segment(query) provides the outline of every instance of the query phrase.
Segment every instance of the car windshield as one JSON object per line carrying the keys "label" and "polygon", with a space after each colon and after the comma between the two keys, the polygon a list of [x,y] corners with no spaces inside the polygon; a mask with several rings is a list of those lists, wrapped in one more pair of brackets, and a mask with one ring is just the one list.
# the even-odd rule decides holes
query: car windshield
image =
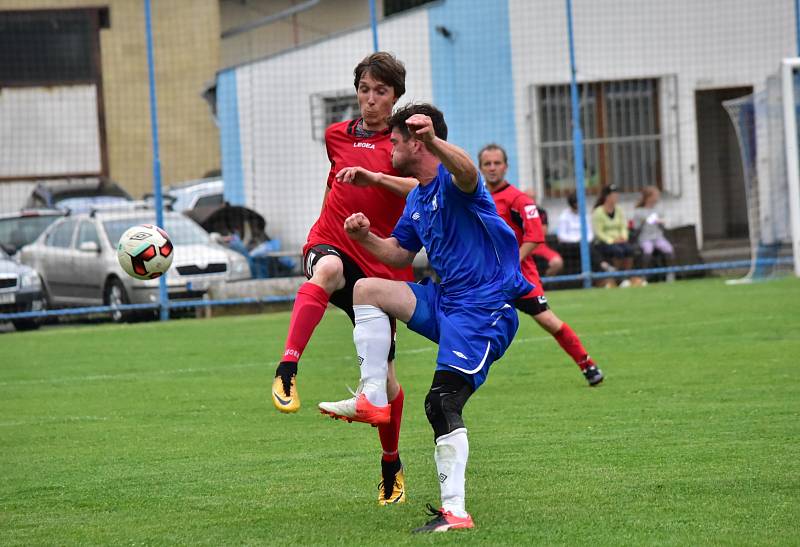
{"label": "car windshield", "polygon": [[58,215],[46,215],[42,216],[28,216],[0,219],[0,243],[10,248],[18,249],[34,241],[48,226],[61,217]]}
{"label": "car windshield", "polygon": [[[169,215],[164,218],[164,228],[174,245],[208,244],[210,240],[209,235],[197,224],[185,217]],[[155,218],[143,214],[141,217],[130,217],[122,219],[108,220],[103,222],[106,231],[111,244],[116,245],[123,233],[130,227],[141,224],[155,224]]]}

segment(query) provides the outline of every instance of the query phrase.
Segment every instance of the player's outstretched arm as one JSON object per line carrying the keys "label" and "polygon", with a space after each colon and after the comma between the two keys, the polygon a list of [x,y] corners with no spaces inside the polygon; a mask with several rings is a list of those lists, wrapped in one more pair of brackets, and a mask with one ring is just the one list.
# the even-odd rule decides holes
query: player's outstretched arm
{"label": "player's outstretched arm", "polygon": [[419,181],[414,178],[399,177],[385,174],[381,174],[378,184],[384,187],[394,193],[403,197],[405,197],[415,188],[419,185]]}
{"label": "player's outstretched arm", "polygon": [[362,213],[356,213],[345,219],[344,228],[349,237],[358,242],[383,263],[396,268],[402,268],[408,266],[412,263],[416,253],[407,250],[400,246],[395,237],[381,238],[370,231],[369,219]]}
{"label": "player's outstretched arm", "polygon": [[410,133],[425,144],[428,150],[436,156],[453,176],[455,184],[464,192],[471,193],[476,190],[478,179],[478,170],[468,154],[462,148],[436,137],[431,117],[420,114],[415,114],[406,121]]}
{"label": "player's outstretched arm", "polygon": [[336,175],[336,179],[344,183],[352,184],[359,187],[376,186],[380,186],[385,188],[400,196],[404,197],[420,183],[417,179],[400,177],[370,171],[360,167],[348,167],[340,170]]}

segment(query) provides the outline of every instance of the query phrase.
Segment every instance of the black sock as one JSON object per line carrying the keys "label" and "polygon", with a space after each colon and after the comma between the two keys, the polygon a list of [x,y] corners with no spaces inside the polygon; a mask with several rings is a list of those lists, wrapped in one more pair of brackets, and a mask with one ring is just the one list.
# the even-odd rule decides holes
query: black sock
{"label": "black sock", "polygon": [[384,476],[388,475],[393,476],[397,474],[401,468],[402,465],[399,457],[395,460],[391,461],[381,460],[382,472]]}
{"label": "black sock", "polygon": [[292,379],[297,373],[297,362],[281,362],[276,370],[276,378],[280,377],[282,381],[284,392],[287,397],[290,396]]}
{"label": "black sock", "polygon": [[281,376],[284,380],[288,380],[292,376],[296,376],[297,372],[297,362],[281,362],[277,367],[275,376]]}

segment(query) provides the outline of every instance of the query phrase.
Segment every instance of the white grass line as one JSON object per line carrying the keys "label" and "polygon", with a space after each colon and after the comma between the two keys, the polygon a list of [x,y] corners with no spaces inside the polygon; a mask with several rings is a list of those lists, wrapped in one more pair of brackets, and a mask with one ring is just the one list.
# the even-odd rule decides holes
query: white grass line
{"label": "white grass line", "polygon": [[0,386],[51,384],[77,382],[128,379],[139,379],[156,376],[179,374],[190,374],[202,372],[213,372],[217,371],[265,366],[266,362],[257,363],[235,364],[216,367],[196,368],[187,368],[136,372],[113,374],[107,374],[54,378],[31,380],[25,380],[0,382]]}
{"label": "white grass line", "polygon": [[56,423],[77,422],[94,422],[107,421],[111,418],[99,416],[49,416],[36,420],[28,421],[6,422],[0,422],[0,427],[12,427],[38,425],[43,425]]}
{"label": "white grass line", "polygon": [[[657,330],[662,330],[666,327],[662,324],[655,324],[653,325],[644,325],[633,328],[623,328],[611,330],[600,331],[586,330],[579,335],[585,337],[629,336],[637,334],[644,331]],[[729,318],[690,322],[683,322],[676,326],[685,327],[693,327],[718,324],[730,322],[740,322],[742,319],[738,317],[731,317]],[[514,344],[520,343],[539,342],[553,340],[551,335],[547,334],[528,337],[515,337]],[[412,349],[410,350],[397,350],[398,355],[429,352],[437,349],[435,346],[433,347]]]}
{"label": "white grass line", "polygon": [[[251,368],[271,365],[272,361],[267,360],[257,363],[234,364],[215,367],[197,368],[188,368],[135,372],[130,373],[108,374],[42,379],[10,381],[0,382],[0,387],[11,386],[52,384],[127,379],[141,379],[149,377],[182,374],[189,374],[236,369]],[[589,331],[581,333],[582,337],[588,338],[614,336],[631,336],[647,330],[661,330],[665,326],[661,324],[638,326],[634,329],[629,328],[601,331]],[[679,327],[693,327],[742,321],[740,317],[727,317],[729,318],[679,323]],[[436,352],[438,350],[437,345],[427,347],[396,351],[399,356]],[[515,339],[515,344],[548,341],[553,338],[548,335],[535,336]],[[340,356],[337,360],[344,361],[354,361],[354,353],[348,353]]]}

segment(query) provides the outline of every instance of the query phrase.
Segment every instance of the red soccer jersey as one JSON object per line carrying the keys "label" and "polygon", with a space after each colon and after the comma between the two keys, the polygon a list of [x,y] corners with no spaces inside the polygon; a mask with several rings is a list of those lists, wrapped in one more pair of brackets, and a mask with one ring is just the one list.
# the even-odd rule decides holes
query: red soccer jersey
{"label": "red soccer jersey", "polygon": [[[528,195],[505,181],[497,190],[490,192],[495,203],[498,213],[514,231],[519,246],[526,242],[542,244],[546,241],[540,217],[535,203]],[[536,265],[532,253],[520,264],[523,275],[536,286],[534,290],[523,298],[529,298],[535,296],[540,296],[544,294]]]}
{"label": "red soccer jersey", "polygon": [[338,171],[346,167],[359,166],[371,171],[397,175],[391,164],[392,147],[387,130],[368,137],[357,137],[354,132],[358,119],[334,124],[328,127],[325,134],[327,152],[331,165],[327,181],[329,191],[322,213],[309,232],[303,253],[316,244],[327,244],[336,247],[357,263],[366,276],[400,280],[413,280],[413,272],[411,267],[396,269],[382,263],[360,245],[348,237],[343,228],[345,219],[355,212],[362,212],[369,219],[372,232],[383,238],[389,237],[405,206],[405,198],[381,187],[359,187],[337,181],[334,177]]}

